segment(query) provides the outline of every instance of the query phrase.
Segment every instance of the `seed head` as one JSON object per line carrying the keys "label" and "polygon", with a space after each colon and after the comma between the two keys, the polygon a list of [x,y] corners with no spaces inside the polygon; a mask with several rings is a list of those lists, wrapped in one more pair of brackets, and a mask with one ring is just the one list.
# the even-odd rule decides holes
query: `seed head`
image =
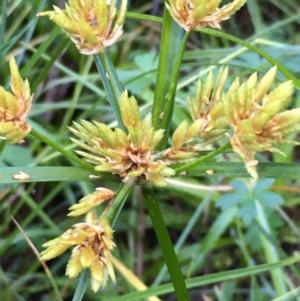
{"label": "seed head", "polygon": [[24,137],[31,131],[31,127],[25,119],[31,107],[32,99],[33,95],[31,95],[28,81],[21,78],[15,59],[12,57],[9,62],[12,81],[11,84],[12,93],[5,91],[3,87],[0,86],[0,139],[5,139],[9,143],[13,144],[16,143],[22,143]]}
{"label": "seed head", "polygon": [[246,0],[235,0],[224,6],[219,9],[218,6],[222,0],[169,0],[169,3],[166,3],[166,6],[172,16],[177,23],[187,31],[203,27],[208,26],[215,28],[220,28],[220,22],[229,19],[231,15],[237,11],[245,4]]}
{"label": "seed head", "polygon": [[224,97],[224,109],[225,115],[229,124],[233,129],[234,133],[230,140],[234,151],[239,154],[245,163],[248,171],[254,179],[258,178],[256,168],[257,162],[254,157],[255,153],[263,151],[277,152],[282,153],[277,147],[283,143],[291,143],[298,144],[294,141],[289,141],[285,140],[286,136],[292,133],[300,131],[300,109],[285,110],[291,101],[291,96],[294,90],[293,83],[289,81],[282,83],[269,92],[270,88],[275,78],[276,72],[276,67],[274,67],[258,82],[258,78],[255,72],[244,84],[240,85],[239,78],[235,80]]}
{"label": "seed head", "polygon": [[84,268],[89,268],[91,273],[91,287],[94,292],[98,291],[100,287],[105,286],[109,276],[115,282],[115,276],[111,260],[111,252],[115,246],[112,240],[113,232],[106,219],[102,218],[100,220],[89,223],[83,223],[75,224],[73,229],[67,230],[64,234],[59,237],[49,241],[42,246],[46,248],[41,254],[40,260],[49,260],[58,256],[64,252],[71,246],[75,246],[70,259],[67,265],[66,275],[72,278],[77,277]]}
{"label": "seed head", "polygon": [[54,10],[40,13],[37,16],[47,16],[67,33],[78,49],[80,53],[87,55],[95,54],[103,51],[105,47],[109,46],[116,42],[120,37],[122,35],[126,12],[127,0],[122,0],[122,2],[117,16],[116,8],[114,0],[69,0],[69,4],[66,4],[66,8],[64,11],[53,5]]}
{"label": "seed head", "polygon": [[83,121],[79,123],[74,123],[74,127],[70,129],[74,135],[82,140],[71,139],[85,150],[76,152],[92,164],[96,165],[95,170],[99,172],[109,172],[113,174],[118,174],[125,183],[131,178],[136,178],[141,181],[144,180],[152,182],[156,185],[162,186],[166,184],[164,177],[168,177],[174,174],[174,170],[168,167],[166,162],[159,159],[156,151],[156,147],[163,137],[163,130],[159,130],[155,131],[151,123],[151,116],[147,115],[144,119],[141,118],[137,102],[134,97],[129,97],[126,91],[120,96],[120,106],[123,122],[128,131],[128,134],[118,128],[112,130],[103,123]]}

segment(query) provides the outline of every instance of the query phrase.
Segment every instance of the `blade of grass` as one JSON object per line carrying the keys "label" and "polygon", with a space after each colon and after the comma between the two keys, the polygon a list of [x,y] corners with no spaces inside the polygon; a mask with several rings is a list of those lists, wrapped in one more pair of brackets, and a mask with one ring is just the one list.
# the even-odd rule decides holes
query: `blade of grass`
{"label": "blade of grass", "polygon": [[154,128],[157,129],[161,127],[160,122],[160,115],[164,112],[165,100],[169,91],[171,83],[171,74],[173,74],[174,66],[174,58],[178,57],[183,29],[174,21],[169,12],[165,7],[164,12],[163,23],[161,40],[159,56],[158,68],[157,72],[156,83],[153,106],[152,111],[152,123]]}
{"label": "blade of grass", "polygon": [[262,30],[263,30],[265,26],[264,25],[263,20],[261,15],[261,11],[259,6],[257,0],[248,0],[246,3],[247,7],[251,17],[253,26],[254,26],[255,32],[258,33]]}
{"label": "blade of grass", "polygon": [[190,265],[189,274],[191,274],[197,269],[201,267],[205,259],[207,254],[210,252],[217,241],[234,219],[238,211],[237,207],[233,207],[226,210],[221,213],[210,228],[209,231],[201,242],[199,247],[196,253],[197,254],[192,261]]}
{"label": "blade of grass", "polygon": [[[191,217],[188,223],[179,238],[174,247],[175,253],[176,251],[177,253],[184,243],[194,227],[199,217],[204,210],[207,206],[209,202],[212,193],[208,193],[201,203],[199,205],[192,216]],[[156,286],[160,284],[162,282],[166,272],[167,272],[167,268],[165,264],[161,269],[157,276],[152,284],[152,286]]]}
{"label": "blade of grass", "polygon": [[[287,293],[287,289],[284,280],[284,274],[282,270],[280,269],[275,269],[271,271],[271,277],[278,297]],[[274,263],[279,261],[279,258],[276,247],[269,241],[267,237],[265,237],[261,232],[260,237],[261,241],[264,249],[266,258],[269,263]],[[256,203],[257,217],[258,222],[266,233],[270,235],[271,235],[271,229],[264,210],[259,201],[256,200],[255,203]]]}
{"label": "blade of grass", "polygon": [[[192,278],[186,280],[187,288],[191,288],[200,287],[211,284],[227,281],[239,279],[267,272],[274,269],[294,264],[300,261],[300,256],[298,256],[272,263],[264,264],[255,266],[226,271]],[[171,283],[169,283],[145,290],[146,291],[129,293],[125,295],[113,298],[109,298],[109,301],[133,301],[137,300],[139,301],[145,298],[152,296],[158,296],[169,293],[175,291]]]}
{"label": "blade of grass", "polygon": [[72,301],[80,301],[82,300],[88,284],[89,283],[89,279],[90,277],[88,269],[85,268],[80,275],[78,284],[76,288],[75,292],[73,296]]}
{"label": "blade of grass", "polygon": [[295,300],[297,299],[291,299],[291,297],[299,297],[300,295],[300,287],[299,287],[295,289],[294,289],[291,291],[275,299],[271,300],[272,301],[282,301]]}
{"label": "blade of grass", "polygon": [[124,89],[120,81],[114,66],[111,60],[108,50],[105,47],[104,52],[104,58],[105,68],[108,75],[109,80],[111,84],[112,88],[115,93],[117,99],[119,99],[120,96]]}
{"label": "blade of grass", "polygon": [[[33,21],[32,25],[27,32],[25,36],[25,43],[27,44],[29,43],[36,28],[36,25],[38,21],[38,18],[34,18],[34,23]],[[37,12],[43,11],[46,4],[47,0],[43,0],[39,2],[39,5],[37,9]],[[19,66],[21,63],[25,54],[26,49],[24,47],[18,57],[17,62]]]}
{"label": "blade of grass", "polygon": [[237,44],[244,46],[249,49],[259,54],[272,64],[277,66],[278,69],[287,79],[292,80],[297,88],[300,88],[300,80],[297,79],[286,67],[273,57],[263,50],[245,41],[220,31],[218,31],[211,29],[205,28],[201,28],[203,29],[197,30],[197,31],[218,37],[219,37],[223,39],[229,40]]}
{"label": "blade of grass", "polygon": [[[42,261],[40,262],[43,267],[48,278],[51,284],[56,296],[56,300],[61,301],[63,301],[59,290],[54,277],[52,276],[51,272],[45,263],[45,262]],[[15,219],[12,215],[11,217],[12,219],[15,224],[27,242],[34,253],[37,257],[39,260],[39,253],[29,238],[26,233],[21,226]]]}
{"label": "blade of grass", "polygon": [[[47,37],[44,42],[41,43],[39,47],[26,63],[26,65],[22,68],[20,72],[22,76],[26,75],[36,64],[41,57],[41,54],[45,53],[48,48],[57,37],[61,31],[59,27],[55,27]],[[23,44],[28,47],[29,43],[28,43]]]}
{"label": "blade of grass", "polygon": [[170,80],[170,84],[165,104],[163,112],[162,119],[160,127],[165,130],[163,138],[160,144],[160,150],[165,149],[167,146],[171,128],[172,122],[172,117],[174,109],[175,96],[176,92],[177,84],[178,80],[184,52],[185,50],[187,41],[190,33],[186,32],[182,40],[175,62]]}
{"label": "blade of grass", "polygon": [[206,155],[201,157],[200,158],[188,163],[174,169],[178,173],[183,171],[187,171],[190,169],[199,165],[203,162],[207,161],[218,155],[222,153],[228,148],[230,147],[230,143],[228,142],[219,148],[213,151],[212,151]]}
{"label": "blade of grass", "polygon": [[[207,175],[207,171],[210,170],[213,175],[231,176],[238,177],[250,177],[248,173],[245,168],[244,163],[232,162],[202,162],[202,163],[187,170],[187,173],[194,176]],[[299,164],[281,163],[275,163],[259,163],[257,167],[258,172],[261,177],[272,178],[299,179],[300,179],[300,168]]]}
{"label": "blade of grass", "polygon": [[178,301],[186,301],[190,300],[189,294],[185,284],[184,280],[177,257],[175,252],[167,229],[156,198],[152,189],[153,188],[145,188],[141,191],[143,191],[144,199],[158,240],[160,245],[165,262],[168,268],[169,272],[174,288]]}
{"label": "blade of grass", "polygon": [[123,131],[127,131],[122,119],[120,108],[118,101],[118,97],[116,96],[120,95],[120,92],[117,86],[117,85],[112,86],[110,82],[110,80],[107,76],[106,63],[105,65],[106,57],[106,56],[105,52],[104,52],[94,56],[94,60],[104,86],[109,102],[114,112],[119,126]]}
{"label": "blade of grass", "polygon": [[127,182],[121,186],[121,187],[117,193],[117,195],[114,200],[111,206],[108,210],[105,216],[110,222],[111,226],[113,227],[123,207],[128,196],[132,190],[135,184],[136,179],[132,178]]}
{"label": "blade of grass", "polygon": [[94,167],[90,164],[84,161],[77,157],[74,153],[70,152],[64,148],[64,147],[53,141],[47,137],[43,135],[34,129],[32,129],[30,133],[31,135],[50,146],[64,155],[68,158],[75,162],[82,167],[90,171],[95,172],[94,169]]}
{"label": "blade of grass", "polygon": [[[73,167],[67,166],[69,167],[55,166],[25,166],[23,167],[1,167],[0,179],[0,183],[13,183],[45,182],[56,181],[60,182],[65,181],[89,181],[94,180],[89,178],[91,172],[81,168],[77,167]],[[15,180],[14,177],[15,175],[19,174],[19,170],[29,175],[30,179],[26,180]]]}
{"label": "blade of grass", "polygon": [[0,6],[0,11],[2,11],[1,18],[0,35],[0,46],[1,44],[0,51],[0,68],[2,64],[3,54],[3,50],[2,45],[4,45],[6,28],[7,14],[7,12],[8,0],[2,0],[2,4]]}
{"label": "blade of grass", "polygon": [[31,85],[33,92],[37,87],[48,75],[50,70],[54,64],[58,59],[58,58],[64,50],[66,48],[67,48],[70,43],[70,39],[69,41],[64,35],[61,42],[52,54],[51,57],[51,58],[43,68],[42,71],[36,79]]}

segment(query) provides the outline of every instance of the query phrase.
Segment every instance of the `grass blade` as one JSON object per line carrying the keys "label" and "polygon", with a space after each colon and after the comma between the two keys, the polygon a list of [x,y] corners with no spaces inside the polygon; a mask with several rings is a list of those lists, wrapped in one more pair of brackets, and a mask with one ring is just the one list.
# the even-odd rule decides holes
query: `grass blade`
{"label": "grass blade", "polygon": [[179,301],[186,301],[190,300],[190,299],[178,261],[177,257],[175,252],[167,229],[160,210],[157,200],[152,189],[150,188],[146,189],[146,187],[143,191],[144,198],[153,226],[163,254],[164,259],[168,268],[169,272],[174,288],[176,294]]}

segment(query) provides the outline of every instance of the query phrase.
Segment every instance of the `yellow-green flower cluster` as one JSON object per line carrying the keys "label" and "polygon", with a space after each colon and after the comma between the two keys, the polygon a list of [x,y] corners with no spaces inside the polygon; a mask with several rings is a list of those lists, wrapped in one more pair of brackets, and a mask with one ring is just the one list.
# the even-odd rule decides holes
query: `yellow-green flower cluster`
{"label": "yellow-green flower cluster", "polygon": [[248,171],[254,179],[258,178],[256,167],[258,162],[255,158],[255,153],[263,151],[280,152],[277,146],[283,143],[297,143],[285,140],[286,136],[292,133],[300,131],[300,108],[290,110],[286,111],[286,107],[289,105],[294,88],[291,81],[284,82],[270,91],[272,83],[274,82],[276,74],[276,67],[274,67],[259,81],[256,73],[252,74],[248,80],[241,85],[238,77],[224,94],[223,90],[227,75],[227,69],[221,69],[215,84],[215,88],[212,88],[213,85],[212,74],[209,74],[205,84],[199,81],[195,98],[189,100],[189,104],[191,116],[194,121],[198,120],[202,122],[202,127],[197,136],[209,142],[216,138],[219,138],[227,132],[231,135],[230,142],[235,152],[241,157],[245,164]]}
{"label": "yellow-green flower cluster", "polygon": [[126,12],[127,0],[122,0],[122,1],[119,11],[117,12],[114,0],[69,0],[69,4],[66,4],[66,9],[64,11],[54,5],[54,11],[48,11],[39,13],[39,16],[47,16],[67,33],[78,49],[83,54],[90,55],[102,52],[104,48],[109,46],[116,42],[120,37],[122,35]]}
{"label": "yellow-green flower cluster", "polygon": [[106,201],[111,200],[115,195],[115,194],[112,190],[105,188],[101,187],[97,187],[95,192],[88,195],[84,197],[76,204],[70,207],[69,209],[71,212],[67,215],[70,216],[76,216],[81,215],[87,213],[93,209],[95,207],[101,204]]}
{"label": "yellow-green flower cluster", "polygon": [[279,144],[286,143],[285,137],[290,134],[295,132],[300,131],[300,108],[290,110],[286,111],[287,106],[290,104],[292,95],[294,88],[292,81],[288,81],[281,84],[269,91],[276,75],[276,67],[273,67],[259,82],[256,72],[251,76],[248,81],[240,85],[239,79],[236,79],[230,87],[224,97],[224,109],[225,115],[230,126],[234,132],[230,140],[233,150],[238,153],[245,163],[248,171],[254,179],[258,178],[256,168],[257,162],[254,157],[255,153],[263,151],[280,152],[277,147]]}
{"label": "yellow-green flower cluster", "polygon": [[228,74],[228,68],[221,68],[219,72],[215,84],[213,78],[213,73],[209,72],[208,76],[205,81],[199,80],[197,85],[196,94],[194,98],[189,98],[188,101],[191,116],[194,121],[198,120],[202,120],[202,127],[199,133],[199,137],[205,138],[206,141],[209,141],[217,137],[218,138],[226,132],[228,128],[228,123],[224,114],[223,105],[221,98],[223,91],[225,82],[227,78]]}
{"label": "yellow-green flower cluster", "polygon": [[103,123],[82,121],[80,124],[74,122],[74,128],[69,129],[81,140],[75,139],[71,139],[85,150],[76,152],[86,160],[95,165],[95,170],[99,172],[108,172],[119,175],[125,183],[131,178],[144,179],[151,182],[159,186],[165,185],[164,177],[168,177],[174,174],[174,169],[167,167],[167,163],[157,157],[156,147],[163,137],[163,130],[159,130],[155,131],[151,123],[151,116],[147,115],[142,121],[136,99],[128,96],[127,92],[123,92],[120,98],[120,106],[123,122],[129,132],[127,133],[118,128],[113,130]]}
{"label": "yellow-green flower cluster", "polygon": [[76,277],[86,268],[90,269],[91,273],[91,286],[93,291],[95,292],[105,285],[109,277],[115,282],[115,276],[111,260],[111,252],[115,246],[114,242],[112,241],[113,231],[110,227],[106,219],[102,218],[100,220],[88,223],[81,223],[74,225],[74,229],[69,229],[59,237],[49,241],[42,246],[46,248],[40,255],[40,260],[49,260],[58,256],[65,252],[69,247],[74,246],[71,257],[68,263],[66,271],[66,275],[72,278]]}
{"label": "yellow-green flower cluster", "polygon": [[5,139],[9,143],[13,144],[23,142],[23,138],[31,131],[31,127],[25,119],[31,107],[32,99],[33,95],[31,95],[29,84],[27,80],[23,80],[20,75],[15,59],[11,58],[9,63],[12,81],[11,84],[12,93],[5,91],[3,87],[0,86],[0,139]]}
{"label": "yellow-green flower cluster", "polygon": [[224,6],[218,9],[218,7],[222,0],[169,0],[169,3],[166,3],[166,6],[172,16],[177,23],[187,31],[203,27],[208,26],[215,28],[220,28],[220,22],[228,19],[245,4],[246,0],[235,0]]}

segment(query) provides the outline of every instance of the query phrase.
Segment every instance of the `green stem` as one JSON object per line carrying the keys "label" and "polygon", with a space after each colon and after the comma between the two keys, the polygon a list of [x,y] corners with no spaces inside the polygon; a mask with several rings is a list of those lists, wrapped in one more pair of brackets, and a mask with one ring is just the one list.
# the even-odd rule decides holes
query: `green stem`
{"label": "green stem", "polygon": [[[269,263],[274,263],[279,261],[280,260],[276,248],[270,240],[262,233],[260,236],[264,251],[265,251],[265,255],[268,262]],[[275,289],[278,297],[287,293],[287,289],[285,284],[284,281],[284,274],[282,270],[283,269],[278,268],[271,271],[271,276]],[[271,229],[266,216],[263,208],[259,201],[256,200],[257,219],[259,223],[263,229],[267,234],[271,236]]]}
{"label": "green stem", "polygon": [[0,34],[0,68],[2,64],[3,49],[5,44],[4,43],[4,37],[6,30],[7,12],[7,10],[8,0],[2,0],[2,4],[0,6],[0,11],[2,11],[1,17]]}
{"label": "green stem", "polygon": [[113,203],[105,215],[106,219],[109,220],[112,228],[115,223],[122,209],[129,194],[134,186],[135,182],[135,178],[131,179],[120,188],[115,199],[114,199]]}
{"label": "green stem", "polygon": [[226,149],[230,147],[230,143],[228,142],[219,148],[213,151],[206,155],[201,157],[198,159],[183,165],[179,167],[175,168],[175,170],[177,173],[188,170],[188,169],[193,168],[197,166],[201,163],[207,161],[211,159],[219,154],[223,153]]}
{"label": "green stem", "polygon": [[109,80],[110,80],[113,91],[114,91],[117,98],[118,100],[121,94],[124,90],[115,69],[113,64],[111,60],[108,52],[106,48],[105,47],[104,54],[104,60],[105,66],[108,76]]}
{"label": "green stem", "polygon": [[178,55],[176,59],[172,74],[171,76],[170,87],[168,92],[166,101],[162,117],[161,128],[165,129],[164,136],[161,143],[160,144],[160,148],[161,150],[166,148],[167,146],[168,141],[171,127],[172,123],[172,117],[174,109],[175,97],[178,79],[182,62],[183,56],[186,46],[187,41],[190,34],[189,32],[186,32],[181,43]]}
{"label": "green stem", "polygon": [[[175,252],[178,252],[183,245],[186,240],[188,236],[192,231],[196,225],[202,212],[204,211],[208,204],[211,198],[211,193],[208,193],[203,200],[199,205],[191,217],[188,223],[185,228],[182,232],[174,247]],[[156,277],[152,284],[153,287],[158,286],[163,280],[167,271],[167,269],[166,265],[164,265],[159,272]]]}
{"label": "green stem", "polygon": [[119,90],[118,85],[116,85],[115,80],[111,81],[110,74],[113,79],[111,68],[107,68],[108,66],[107,62],[106,53],[104,52],[94,56],[95,63],[102,80],[108,99],[113,110],[115,114],[119,127],[124,131],[126,131],[126,128],[123,122],[118,101],[118,96],[120,95],[120,91]]}
{"label": "green stem", "polygon": [[79,278],[79,282],[76,288],[76,290],[73,297],[72,301],[81,301],[83,298],[85,291],[86,291],[89,280],[89,275],[88,270],[86,267],[81,273],[80,277]]}
{"label": "green stem", "polygon": [[95,172],[94,167],[90,164],[84,161],[79,158],[73,153],[67,150],[62,146],[56,143],[47,137],[43,135],[34,129],[32,129],[30,133],[33,136],[39,140],[50,146],[67,157],[68,158],[72,160],[85,169]]}
{"label": "green stem", "polygon": [[6,140],[0,140],[0,154],[2,154],[5,148],[6,144]]}
{"label": "green stem", "polygon": [[160,209],[156,197],[153,192],[152,188],[144,188],[143,191],[144,198],[155,232],[161,248],[166,265],[167,265],[177,298],[178,301],[189,301],[190,299],[189,295],[180,267],[175,251],[166,226]]}
{"label": "green stem", "polygon": [[157,72],[155,92],[153,105],[152,112],[152,122],[153,126],[156,130],[160,128],[160,118],[161,114],[164,110],[165,100],[167,96],[171,82],[171,78],[170,76],[173,72],[174,60],[178,55],[179,44],[181,41],[181,35],[183,31],[177,23],[173,19],[168,10],[165,7],[164,12],[163,23],[161,41],[160,47],[158,68]]}
{"label": "green stem", "polygon": [[223,32],[207,28],[203,28],[199,30],[196,30],[202,33],[203,33],[218,37],[228,40],[243,46],[257,53],[263,57],[272,64],[277,66],[278,70],[288,79],[292,80],[297,88],[300,88],[300,80],[292,73],[278,60],[272,57],[270,54],[263,50],[249,43],[244,40],[242,40],[230,35]]}

